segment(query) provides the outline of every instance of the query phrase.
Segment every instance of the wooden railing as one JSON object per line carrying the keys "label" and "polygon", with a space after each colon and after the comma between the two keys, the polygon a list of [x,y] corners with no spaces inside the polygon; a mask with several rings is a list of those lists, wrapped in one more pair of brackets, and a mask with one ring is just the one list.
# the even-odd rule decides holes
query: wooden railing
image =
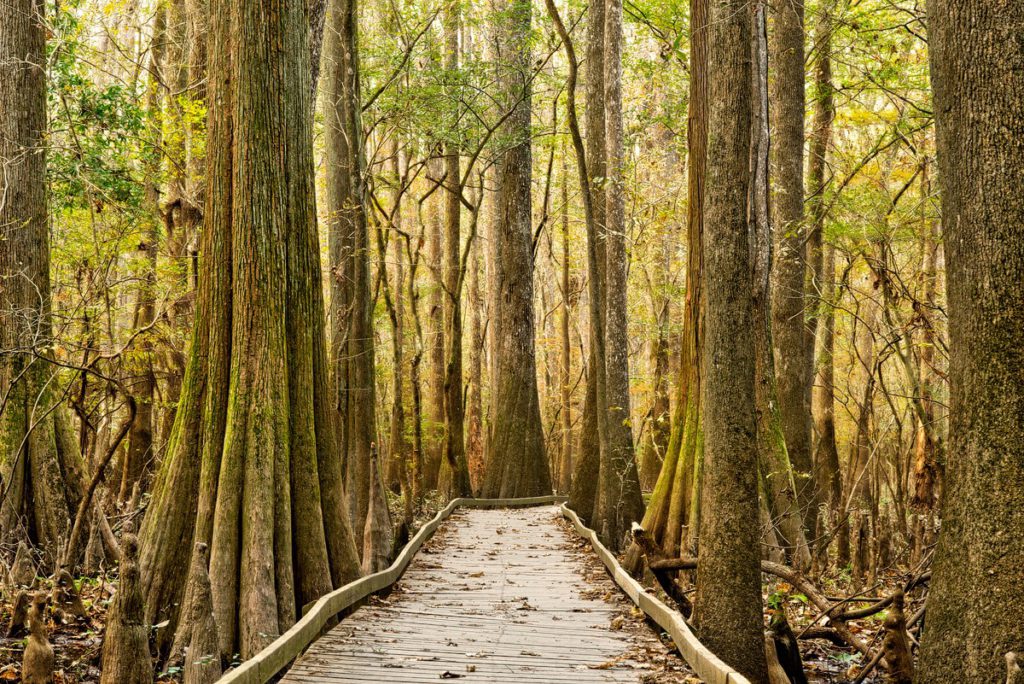
{"label": "wooden railing", "polygon": [[683,657],[707,684],[749,684],[748,680],[731,669],[698,641],[681,616],[647,591],[623,569],[614,556],[598,539],[596,533],[583,525],[576,514],[564,502],[566,498],[554,495],[528,498],[498,499],[457,498],[452,501],[419,530],[387,569],[358,579],[318,599],[294,625],[257,654],[223,676],[217,684],[265,684],[282,671],[318,637],[330,620],[368,597],[391,587],[402,575],[417,552],[433,535],[439,526],[458,508],[507,508],[561,503],[561,514],[572,523],[579,534],[589,541],[615,582],[637,606],[670,635]]}
{"label": "wooden railing", "polygon": [[588,540],[614,581],[638,608],[669,634],[683,658],[706,684],[749,684],[748,679],[731,668],[702,644],[693,633],[679,612],[671,609],[659,599],[648,591],[623,568],[614,555],[600,541],[595,531],[585,526],[573,510],[564,503],[561,507],[562,515],[573,524],[578,534]]}
{"label": "wooden railing", "polygon": [[323,629],[331,619],[368,597],[390,587],[400,578],[417,552],[433,535],[439,526],[459,507],[474,508],[500,508],[554,504],[565,502],[565,497],[543,496],[528,498],[506,499],[484,499],[458,498],[453,500],[418,531],[387,569],[360,578],[321,597],[309,609],[294,625],[257,654],[223,676],[217,684],[264,684],[280,672],[320,635]]}

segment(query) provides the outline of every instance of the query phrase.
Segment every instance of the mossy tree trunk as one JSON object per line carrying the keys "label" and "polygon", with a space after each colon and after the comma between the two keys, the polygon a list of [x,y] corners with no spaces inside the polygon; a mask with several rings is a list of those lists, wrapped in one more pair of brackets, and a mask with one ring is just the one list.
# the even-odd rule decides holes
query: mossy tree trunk
{"label": "mossy tree trunk", "polygon": [[1024,118],[1020,117],[1024,104],[1024,4],[1007,0],[965,3],[937,0],[928,5],[931,75],[935,98],[937,146],[948,281],[950,409],[950,445],[942,508],[942,527],[934,563],[934,577],[928,599],[917,681],[923,684],[957,681],[974,683],[1002,681],[1006,674],[1005,653],[1019,650],[1024,640],[1024,587],[1019,578],[1024,561],[1024,537],[1021,533],[1024,490],[1018,485],[1024,478],[1024,358],[1024,289],[1019,285],[1024,268],[1024,242],[1019,231],[1024,219]]}
{"label": "mossy tree trunk", "polygon": [[339,418],[343,423],[343,448],[350,517],[357,548],[361,548],[370,491],[370,463],[376,438],[375,359],[370,267],[370,248],[367,225],[364,153],[359,80],[358,25],[357,0],[336,0],[328,7],[324,71],[325,135],[327,167],[327,206],[331,264],[331,283],[332,345]]}
{"label": "mossy tree trunk", "polygon": [[142,531],[142,566],[148,621],[177,621],[191,541],[209,542],[213,605],[222,655],[251,656],[294,621],[299,607],[358,575],[358,564],[344,510],[339,455],[330,407],[318,243],[314,208],[308,36],[304,3],[286,0],[257,8],[239,0],[216,0],[211,7],[207,206],[195,333],[171,442]]}
{"label": "mossy tree trunk", "polygon": [[835,283],[835,250],[825,243],[826,204],[825,197],[831,184],[826,172],[835,111],[832,78],[832,0],[827,0],[820,9],[815,38],[815,54],[814,113],[808,162],[809,226],[807,250],[811,273],[811,297],[815,299],[813,315],[815,380],[812,392],[812,414],[817,439],[814,454],[814,479],[819,503],[828,503],[831,517],[826,527],[821,519],[814,533],[816,558],[826,562],[828,556],[827,539],[836,537],[841,566],[849,560],[849,522],[841,511],[843,504],[843,485],[836,439],[834,400],[834,366],[833,362],[836,290]]}
{"label": "mossy tree trunk", "polygon": [[[704,230],[703,209],[708,133],[708,55],[709,11],[708,0],[691,0],[690,94],[688,116],[688,215],[686,293],[683,305],[683,328],[680,366],[671,436],[662,466],[642,524],[668,557],[678,556],[682,548],[692,552],[699,524],[699,508],[696,504],[703,447],[700,395],[702,382],[701,349],[703,338],[703,293]],[[631,567],[637,567],[640,560],[639,548],[635,544],[630,550],[627,560]]]}
{"label": "mossy tree trunk", "polygon": [[775,536],[788,562],[802,569],[809,568],[811,558],[796,495],[797,490],[782,428],[773,355],[769,295],[769,284],[772,259],[772,237],[769,219],[769,139],[767,77],[768,58],[766,22],[767,5],[763,0],[755,2],[751,51],[753,68],[752,93],[754,105],[752,118],[750,210],[752,254],[752,315],[755,352],[755,407],[757,422],[757,449],[764,504]]}
{"label": "mossy tree trunk", "polygon": [[0,395],[5,399],[0,416],[0,472],[4,489],[0,515],[0,539],[28,539],[39,545],[48,559],[55,559],[60,553],[81,494],[81,455],[73,442],[55,379],[57,368],[45,359],[52,353],[49,235],[45,141],[46,126],[45,21],[43,4],[34,0],[16,0],[0,6],[0,111],[0,265],[0,348],[8,351],[0,360]]}
{"label": "mossy tree trunk", "polygon": [[813,342],[807,327],[805,284],[807,269],[805,256],[806,226],[803,213],[804,201],[803,169],[804,161],[805,72],[804,57],[804,0],[780,0],[770,5],[774,15],[773,29],[769,43],[770,62],[774,67],[770,93],[772,120],[771,164],[773,225],[775,249],[771,277],[771,326],[781,426],[796,488],[795,496],[807,532],[812,535],[816,527],[817,504],[812,475],[812,422],[810,409],[813,361]]}

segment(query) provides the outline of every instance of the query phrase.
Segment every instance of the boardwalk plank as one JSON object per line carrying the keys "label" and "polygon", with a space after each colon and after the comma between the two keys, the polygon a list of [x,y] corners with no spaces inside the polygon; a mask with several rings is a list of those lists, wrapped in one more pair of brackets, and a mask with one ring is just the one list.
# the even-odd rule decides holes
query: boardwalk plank
{"label": "boardwalk plank", "polygon": [[650,631],[604,571],[595,554],[568,529],[554,506],[508,510],[468,510],[455,512],[417,556],[388,598],[376,598],[355,612],[313,644],[281,680],[290,684],[340,684],[344,682],[406,682],[413,684],[439,681],[568,684],[619,682],[669,683],[695,681],[684,663]]}

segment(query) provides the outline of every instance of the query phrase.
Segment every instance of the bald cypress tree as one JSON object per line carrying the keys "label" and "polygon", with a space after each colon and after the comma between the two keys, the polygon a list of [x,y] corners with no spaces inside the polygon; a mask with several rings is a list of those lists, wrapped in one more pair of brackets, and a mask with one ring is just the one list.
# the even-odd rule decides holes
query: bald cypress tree
{"label": "bald cypress tree", "polygon": [[328,391],[319,251],[314,212],[309,52],[305,4],[294,0],[277,0],[257,6],[238,0],[215,0],[211,5],[206,209],[196,325],[177,418],[142,533],[142,572],[149,621],[177,620],[187,566],[191,540],[209,543],[211,590],[221,652],[249,657],[294,621],[300,606],[358,574],[358,564],[344,509],[339,455]]}
{"label": "bald cypress tree", "polygon": [[486,467],[482,493],[487,497],[514,497],[546,494],[551,492],[550,471],[545,451],[536,376],[531,204],[531,22],[531,4],[526,0],[513,0],[506,10],[497,14],[498,58],[503,93],[502,102],[513,109],[502,129],[507,148],[503,151],[497,172],[497,309],[494,313],[495,364],[496,374],[493,381],[494,409],[489,438],[490,454]]}
{"label": "bald cypress tree", "polygon": [[335,407],[340,420],[350,518],[356,538],[357,548],[361,548],[363,527],[369,505],[370,487],[370,464],[376,432],[375,350],[372,330],[373,307],[371,296],[369,255],[370,251],[366,212],[365,163],[360,103],[357,0],[336,0],[328,8],[325,44],[324,74],[325,132],[327,167],[327,202],[330,260],[332,351],[336,390]]}

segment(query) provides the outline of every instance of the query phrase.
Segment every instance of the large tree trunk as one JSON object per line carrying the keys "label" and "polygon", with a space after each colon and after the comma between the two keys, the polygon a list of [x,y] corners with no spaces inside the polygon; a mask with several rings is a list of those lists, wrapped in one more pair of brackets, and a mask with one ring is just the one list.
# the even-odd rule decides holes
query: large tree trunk
{"label": "large tree trunk", "polygon": [[598,513],[594,522],[602,537],[612,548],[617,549],[623,544],[632,523],[643,518],[644,507],[634,453],[631,420],[629,384],[629,348],[627,302],[627,263],[624,189],[623,185],[624,143],[622,107],[622,0],[607,0],[605,4],[604,59],[604,88],[607,177],[605,184],[606,221],[605,226],[606,276],[605,285],[605,381],[606,441],[602,449],[599,490]]}
{"label": "large tree trunk", "polygon": [[288,0],[258,8],[238,0],[216,0],[211,8],[211,84],[207,147],[209,165],[206,222],[196,332],[172,440],[143,530],[143,575],[150,615],[176,620],[188,552],[175,545],[192,538],[210,542],[212,593],[221,652],[249,657],[293,622],[299,607],[358,574],[358,563],[343,508],[337,445],[330,413],[318,243],[313,202],[312,136],[309,97],[309,55],[304,3]]}
{"label": "large tree trunk", "polygon": [[45,26],[42,3],[32,0],[14,0],[0,6],[0,110],[0,269],[0,348],[7,351],[0,360],[0,395],[6,398],[0,418],[0,468],[4,489],[0,518],[0,537],[6,541],[27,538],[40,545],[48,560],[60,554],[60,545],[68,536],[71,516],[78,502],[69,500],[74,489],[61,470],[62,459],[77,463],[81,455],[61,453],[73,445],[70,440],[58,438],[62,397],[52,390],[55,367],[46,361],[52,346],[45,139],[46,125]]}
{"label": "large tree trunk", "polygon": [[531,215],[531,49],[531,6],[528,0],[513,0],[506,11],[498,16],[500,42],[498,63],[502,65],[503,104],[513,109],[502,130],[510,145],[502,154],[497,174],[498,196],[497,246],[498,254],[497,310],[491,312],[495,338],[496,374],[493,380],[494,406],[489,438],[490,450],[482,493],[488,497],[516,497],[546,494],[551,492],[550,471],[545,451],[536,378]]}
{"label": "large tree trunk", "polygon": [[697,596],[692,617],[701,641],[714,653],[754,682],[767,681],[767,669],[763,649],[759,542],[756,428],[753,407],[755,399],[755,365],[752,321],[750,250],[747,221],[751,127],[751,90],[736,84],[751,84],[751,13],[746,0],[714,0],[711,13],[709,51],[709,130],[716,132],[709,138],[707,162],[708,182],[704,208],[706,223],[704,247],[705,340],[703,366],[702,405],[706,438],[697,573]]}
{"label": "large tree trunk", "polygon": [[372,447],[376,440],[375,357],[373,333],[373,302],[371,293],[368,238],[365,196],[365,171],[359,78],[357,0],[337,0],[328,8],[324,94],[326,130],[328,228],[331,259],[331,302],[335,377],[339,418],[343,423],[342,434],[350,519],[358,548],[362,548],[362,536],[369,502]]}
{"label": "large tree trunk", "polygon": [[807,251],[811,274],[811,302],[816,313],[813,319],[815,379],[812,395],[812,414],[817,439],[814,455],[814,480],[819,504],[828,503],[831,518],[827,529],[820,519],[814,534],[816,558],[827,563],[828,555],[827,533],[837,538],[841,566],[849,561],[849,527],[847,517],[841,513],[843,488],[835,433],[834,380],[835,268],[835,255],[833,246],[825,247],[824,234],[826,214],[825,195],[830,184],[826,172],[834,115],[834,88],[831,81],[832,0],[828,0],[821,7],[816,33],[815,103],[808,169],[809,212],[810,218]]}
{"label": "large tree trunk", "polygon": [[1019,286],[1024,268],[1024,244],[1019,229],[1024,220],[1024,118],[1020,117],[1024,106],[1024,4],[1007,0],[966,3],[937,0],[929,4],[929,28],[948,287],[950,347],[950,456],[944,490],[941,531],[928,603],[918,678],[918,682],[997,682],[1005,677],[1004,653],[1019,650],[1024,640],[1024,586],[1020,581],[1020,569],[1024,564],[1024,537],[1021,533],[1024,489],[1013,484],[1024,480],[1024,396],[1020,350],[1024,348],[1024,290]]}
{"label": "large tree trunk", "polygon": [[797,502],[803,517],[805,531],[812,535],[816,527],[817,506],[812,475],[811,443],[812,425],[810,406],[813,362],[813,343],[806,324],[805,283],[806,279],[803,169],[805,96],[804,91],[804,0],[780,0],[770,5],[774,10],[774,29],[769,47],[771,64],[776,65],[771,91],[772,115],[772,199],[775,252],[772,268],[772,333],[781,423],[788,455],[793,468]]}

